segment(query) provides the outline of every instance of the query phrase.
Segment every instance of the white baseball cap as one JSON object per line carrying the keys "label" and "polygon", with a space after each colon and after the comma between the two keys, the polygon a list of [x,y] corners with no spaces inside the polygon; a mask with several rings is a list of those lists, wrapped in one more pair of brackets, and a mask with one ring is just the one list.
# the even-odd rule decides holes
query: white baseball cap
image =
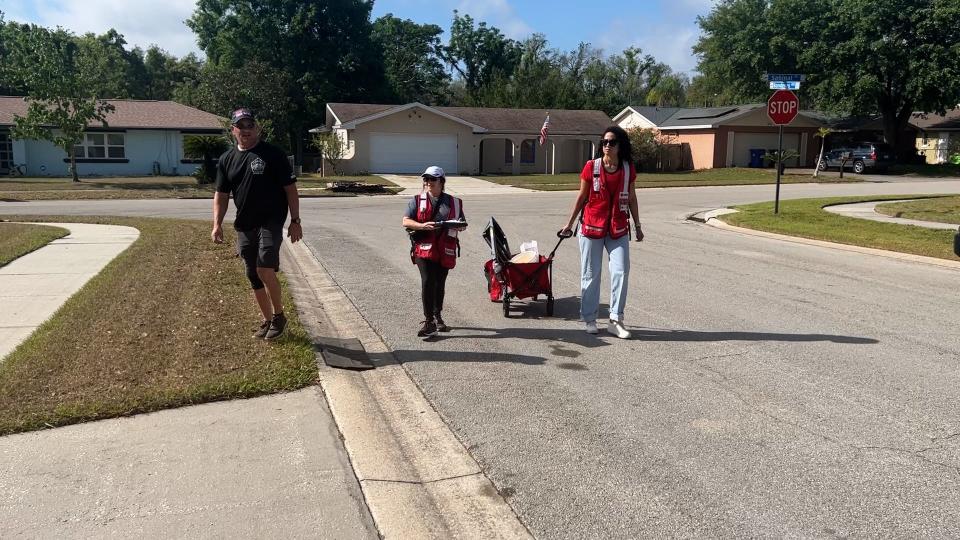
{"label": "white baseball cap", "polygon": [[443,169],[437,166],[429,166],[420,177],[429,176],[436,178],[441,178],[441,177],[445,178],[445,175]]}

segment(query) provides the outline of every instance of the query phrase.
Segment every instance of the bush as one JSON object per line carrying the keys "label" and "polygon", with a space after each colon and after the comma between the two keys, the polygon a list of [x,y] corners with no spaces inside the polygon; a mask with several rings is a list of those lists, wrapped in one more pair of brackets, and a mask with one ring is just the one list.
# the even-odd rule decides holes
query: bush
{"label": "bush", "polygon": [[197,135],[184,137],[184,156],[191,159],[203,159],[203,164],[193,175],[197,180],[198,184],[205,184],[215,181],[214,159],[218,157],[229,148],[230,144],[225,136],[205,136]]}

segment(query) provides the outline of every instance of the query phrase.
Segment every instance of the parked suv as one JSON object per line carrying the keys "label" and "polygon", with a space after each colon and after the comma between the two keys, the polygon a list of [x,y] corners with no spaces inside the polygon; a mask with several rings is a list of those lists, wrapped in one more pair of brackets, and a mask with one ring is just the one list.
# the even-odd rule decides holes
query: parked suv
{"label": "parked suv", "polygon": [[842,155],[845,152],[850,152],[850,157],[843,165],[859,174],[864,172],[868,169],[883,170],[895,163],[895,155],[892,147],[885,143],[859,142],[849,147],[837,148],[825,153],[818,166],[821,171],[826,170],[831,167],[840,168]]}

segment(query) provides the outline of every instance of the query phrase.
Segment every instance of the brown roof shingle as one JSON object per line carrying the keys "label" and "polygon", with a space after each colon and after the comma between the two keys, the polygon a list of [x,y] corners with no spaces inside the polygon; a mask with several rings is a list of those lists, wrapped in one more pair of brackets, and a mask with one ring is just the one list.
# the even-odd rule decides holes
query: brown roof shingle
{"label": "brown roof shingle", "polygon": [[[549,133],[554,134],[598,134],[614,123],[604,112],[595,110],[564,110],[461,107],[431,107],[436,110],[467,122],[484,128],[493,133],[503,132],[538,133],[548,113],[550,117]],[[330,103],[328,105],[341,123],[346,123],[402,106],[401,105]]]}
{"label": "brown roof shingle", "polygon": [[[106,116],[106,120],[110,128],[139,129],[222,129],[227,119],[184,105],[170,101],[132,100],[105,100],[116,108]],[[0,96],[0,125],[14,125],[14,115],[24,116],[29,106],[23,97]],[[100,127],[100,123],[92,123],[90,127]]]}
{"label": "brown roof shingle", "polygon": [[909,123],[923,130],[950,129],[960,129],[960,107],[952,110],[947,111],[945,115],[941,115],[933,113],[920,113],[916,112],[912,114]]}

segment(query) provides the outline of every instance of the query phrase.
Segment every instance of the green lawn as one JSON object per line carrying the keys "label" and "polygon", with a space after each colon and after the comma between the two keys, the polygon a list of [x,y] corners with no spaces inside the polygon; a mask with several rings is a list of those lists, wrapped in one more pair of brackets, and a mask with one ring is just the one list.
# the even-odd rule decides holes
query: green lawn
{"label": "green lawn", "polygon": [[880,222],[843,216],[824,211],[823,207],[830,205],[859,202],[919,198],[931,195],[891,195],[883,196],[843,197],[781,201],[779,214],[773,214],[773,202],[761,203],[734,207],[740,212],[719,216],[721,220],[732,225],[787,235],[953,260],[958,260],[953,252],[953,231],[931,229],[922,227]]}
{"label": "green lawn", "polygon": [[250,337],[260,320],[240,261],[234,254],[232,230],[226,229],[226,243],[217,246],[209,240],[209,223],[202,221],[54,216],[30,218],[37,221],[86,222],[133,226],[141,231],[141,237],[74,296],[0,365],[0,435],[223,399],[231,399],[299,388],[315,383],[317,375],[313,346],[299,323],[289,293],[284,302],[290,322],[286,336],[272,343]]}
{"label": "green lawn", "polygon": [[908,176],[939,177],[960,177],[960,165],[948,164],[932,165],[928,164],[914,165],[897,164],[890,167],[889,174],[900,174]]}
{"label": "green lawn", "polygon": [[[689,171],[669,173],[638,173],[637,178],[637,188],[739,185],[772,184],[776,182],[775,169],[737,168],[718,168],[695,171]],[[540,174],[532,175],[499,175],[481,176],[482,179],[501,184],[540,190],[571,190],[580,188],[579,173],[564,173],[555,175]],[[855,176],[849,175],[842,179],[835,177],[824,177],[814,178],[807,174],[797,174],[788,169],[781,178],[781,183],[807,183],[816,182],[823,183],[856,182],[862,181]]]}
{"label": "green lawn", "polygon": [[[0,179],[0,201],[64,200],[113,199],[212,198],[214,190],[213,184],[198,185],[192,177],[131,177],[129,178],[82,178],[80,182],[73,182],[68,178],[30,178]],[[335,193],[326,189],[327,182],[345,180],[378,183],[389,186],[393,184],[379,177],[371,176],[343,177],[328,177],[321,180],[317,175],[305,174],[298,182],[298,187],[304,188],[303,197],[356,196],[350,193]]]}
{"label": "green lawn", "polygon": [[876,212],[890,216],[926,221],[954,224],[960,224],[960,195],[950,197],[942,197],[899,203],[887,203],[876,206]]}
{"label": "green lawn", "polygon": [[0,267],[5,266],[15,259],[44,246],[54,240],[67,235],[69,231],[59,227],[0,222]]}

